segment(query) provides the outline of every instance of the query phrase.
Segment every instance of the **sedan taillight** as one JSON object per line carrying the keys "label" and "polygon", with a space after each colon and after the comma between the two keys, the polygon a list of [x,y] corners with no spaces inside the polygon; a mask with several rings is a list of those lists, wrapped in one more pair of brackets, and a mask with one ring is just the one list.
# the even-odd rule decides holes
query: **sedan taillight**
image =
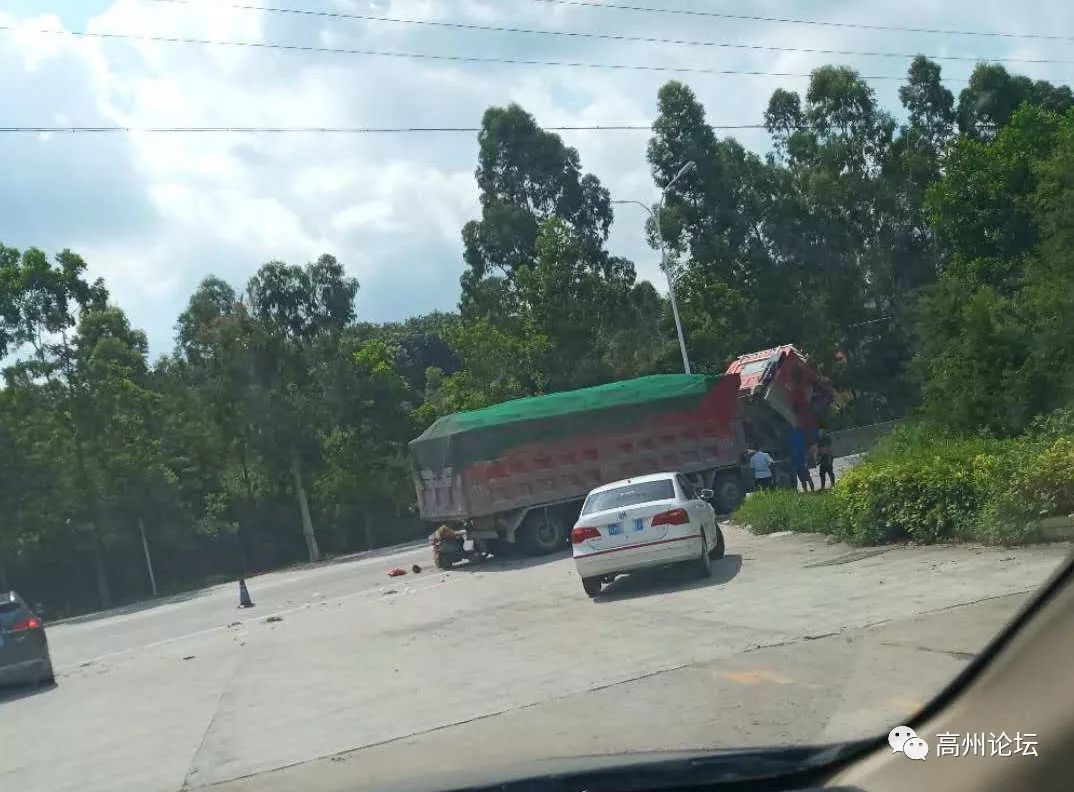
{"label": "sedan taillight", "polygon": [[577,544],[590,539],[600,538],[600,532],[596,527],[583,526],[573,527],[571,534],[571,540],[572,544]]}
{"label": "sedan taillight", "polygon": [[654,515],[651,521],[651,526],[666,525],[681,525],[688,524],[690,520],[689,516],[685,509],[677,508]]}
{"label": "sedan taillight", "polygon": [[41,624],[40,620],[35,616],[30,616],[26,618],[13,623],[11,629],[12,632],[20,632],[39,628]]}

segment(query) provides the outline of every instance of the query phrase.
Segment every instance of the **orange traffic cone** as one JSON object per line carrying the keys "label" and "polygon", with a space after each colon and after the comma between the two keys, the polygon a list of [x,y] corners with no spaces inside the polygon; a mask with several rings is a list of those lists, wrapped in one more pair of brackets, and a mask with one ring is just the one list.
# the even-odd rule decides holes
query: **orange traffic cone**
{"label": "orange traffic cone", "polygon": [[239,608],[247,608],[254,607],[254,603],[251,598],[244,578],[240,578],[239,583]]}

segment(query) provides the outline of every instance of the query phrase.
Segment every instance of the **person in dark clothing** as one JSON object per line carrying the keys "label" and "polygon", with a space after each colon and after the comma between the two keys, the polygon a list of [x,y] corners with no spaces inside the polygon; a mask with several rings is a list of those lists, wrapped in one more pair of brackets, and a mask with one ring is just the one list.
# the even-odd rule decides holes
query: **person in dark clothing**
{"label": "person in dark clothing", "polygon": [[819,472],[820,480],[820,489],[824,491],[826,475],[830,482],[830,486],[834,486],[835,481],[834,470],[834,459],[832,451],[832,444],[830,436],[825,433],[820,439],[818,446]]}

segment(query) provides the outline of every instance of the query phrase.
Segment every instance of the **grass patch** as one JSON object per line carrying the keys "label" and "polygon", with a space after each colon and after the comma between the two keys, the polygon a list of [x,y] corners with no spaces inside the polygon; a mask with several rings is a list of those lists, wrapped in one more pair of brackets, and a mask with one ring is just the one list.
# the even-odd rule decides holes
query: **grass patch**
{"label": "grass patch", "polygon": [[834,492],[809,494],[790,491],[762,492],[749,496],[734,516],[737,522],[748,524],[755,533],[786,531],[826,533],[853,544],[871,545],[898,542],[931,543],[973,540],[989,544],[1016,545],[1038,540],[1041,521],[1047,517],[1074,514],[1074,412],[1060,411],[1038,422],[1026,436],[1010,439],[972,438],[953,436],[922,425],[907,425],[878,443],[862,465],[844,474]]}
{"label": "grass patch", "polygon": [[801,493],[791,490],[758,491],[748,496],[733,516],[736,521],[749,526],[754,533],[765,534],[783,531],[791,531],[805,533],[834,533],[833,526],[840,516],[840,511],[832,492]]}

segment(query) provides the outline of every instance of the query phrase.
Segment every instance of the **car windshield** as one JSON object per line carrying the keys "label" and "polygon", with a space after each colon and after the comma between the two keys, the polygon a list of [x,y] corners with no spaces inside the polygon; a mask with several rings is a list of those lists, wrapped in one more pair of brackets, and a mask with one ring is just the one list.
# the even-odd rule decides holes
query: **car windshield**
{"label": "car windshield", "polygon": [[673,499],[675,495],[673,482],[669,479],[656,480],[629,484],[615,488],[593,493],[586,499],[581,511],[582,515],[657,501]]}
{"label": "car windshield", "polygon": [[762,372],[769,363],[769,358],[763,358],[765,359],[756,360],[746,364],[741,368],[740,373],[742,375],[748,375]]}
{"label": "car windshield", "polygon": [[[699,0],[9,0],[0,3],[0,595],[17,593],[22,608],[0,605],[0,693],[0,787],[29,792],[362,788],[497,786],[481,774],[535,763],[552,775],[568,759],[825,744],[870,738],[913,723],[1072,551],[1074,510],[1074,5],[1069,1],[971,3]],[[970,735],[1004,731],[984,721],[958,723],[960,751],[975,751]],[[1062,733],[1040,740],[1058,753]]]}

